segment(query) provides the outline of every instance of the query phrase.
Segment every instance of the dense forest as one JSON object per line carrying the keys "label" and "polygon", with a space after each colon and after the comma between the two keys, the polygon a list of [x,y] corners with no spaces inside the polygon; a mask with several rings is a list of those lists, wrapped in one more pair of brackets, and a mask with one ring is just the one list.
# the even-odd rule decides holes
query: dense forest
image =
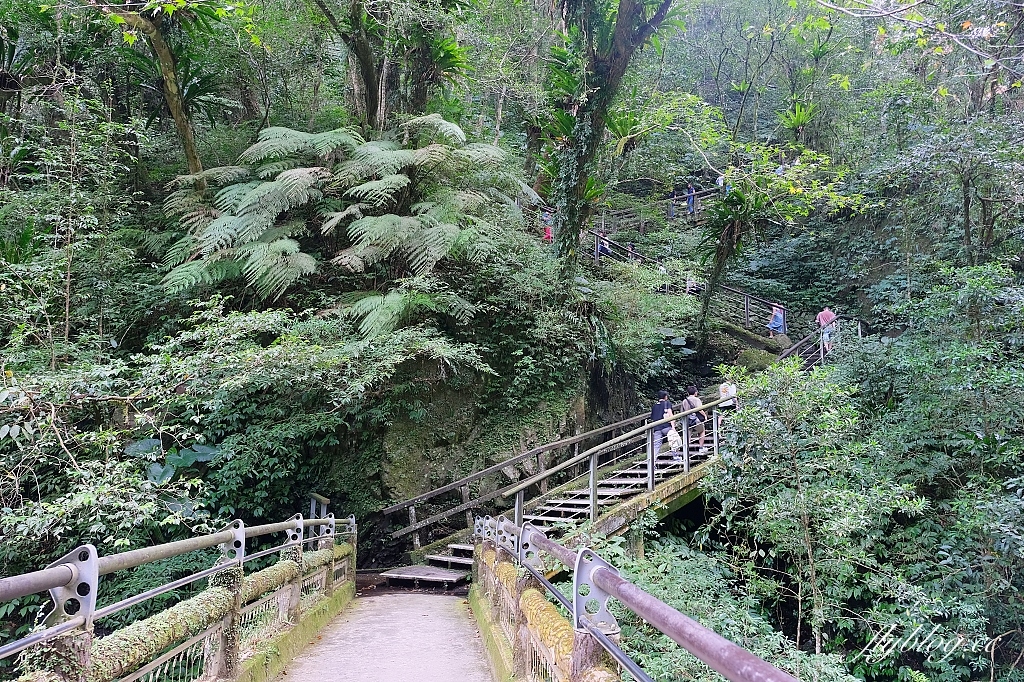
{"label": "dense forest", "polygon": [[[1024,9],[1006,0],[894,3],[865,0],[349,0],[0,1],[0,575],[37,569],[85,541],[104,554],[218,529],[234,517],[249,523],[285,518],[314,490],[361,523],[361,561],[387,556],[380,509],[565,433],[645,411],[659,388],[715,387],[723,375],[739,383],[741,399],[698,517],[652,528],[644,556],[620,555],[622,567],[656,595],[804,679],[935,682],[1024,679]],[[850,336],[813,372],[775,359],[788,340],[731,331],[707,296],[665,295],[661,285],[681,278],[732,285],[790,307],[790,337],[804,336],[825,304],[865,323],[864,338]],[[658,680],[721,679],[669,641],[636,623],[623,625],[633,653]],[[591,231],[627,213],[610,237],[661,264],[594,262]],[[195,567],[181,559],[103,585],[106,599],[134,592]],[[44,600],[40,595],[0,605],[0,640],[27,632]],[[688,184],[710,196],[688,207]]]}

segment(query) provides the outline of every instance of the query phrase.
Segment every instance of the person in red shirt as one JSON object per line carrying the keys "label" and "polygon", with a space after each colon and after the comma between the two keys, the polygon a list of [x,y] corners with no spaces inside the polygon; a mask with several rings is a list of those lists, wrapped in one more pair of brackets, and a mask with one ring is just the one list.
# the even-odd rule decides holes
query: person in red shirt
{"label": "person in red shirt", "polygon": [[833,344],[833,336],[835,331],[834,322],[837,316],[827,305],[816,317],[816,321],[821,329],[822,339],[826,353],[831,352]]}

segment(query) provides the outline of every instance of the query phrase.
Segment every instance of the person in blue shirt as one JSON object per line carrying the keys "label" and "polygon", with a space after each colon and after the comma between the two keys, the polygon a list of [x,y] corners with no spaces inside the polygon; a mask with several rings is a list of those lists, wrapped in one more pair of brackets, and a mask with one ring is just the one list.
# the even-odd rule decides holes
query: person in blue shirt
{"label": "person in blue shirt", "polygon": [[688,215],[693,216],[695,213],[695,189],[692,182],[688,182],[686,190],[686,199]]}

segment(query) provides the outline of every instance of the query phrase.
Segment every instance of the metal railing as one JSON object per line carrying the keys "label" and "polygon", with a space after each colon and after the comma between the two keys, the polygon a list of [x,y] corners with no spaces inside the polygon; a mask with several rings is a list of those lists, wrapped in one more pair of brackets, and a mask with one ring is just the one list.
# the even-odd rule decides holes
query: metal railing
{"label": "metal railing", "polygon": [[[292,623],[342,583],[354,579],[356,530],[355,517],[339,521],[326,511],[330,500],[313,494],[313,519],[298,514],[282,522],[247,527],[236,519],[219,532],[100,557],[92,544],[82,545],[42,570],[0,579],[0,603],[48,590],[54,607],[34,632],[0,647],[0,659],[22,653],[19,665],[25,672],[67,666],[67,660],[74,661],[75,673],[94,682],[172,679],[180,682],[237,676],[240,662],[248,649]],[[220,556],[210,567],[109,604],[98,605],[101,577],[201,550],[219,548]],[[204,579],[209,580],[207,589],[143,620],[135,621],[102,637],[93,637],[97,621]],[[246,541],[283,533],[283,542],[247,554]],[[281,560],[246,577],[244,564],[279,552]],[[349,543],[337,545],[336,538],[346,538]]]}
{"label": "metal railing", "polygon": [[795,357],[800,358],[803,369],[807,370],[824,363],[826,357],[842,339],[843,335],[855,329],[858,337],[862,339],[868,326],[861,320],[839,314],[827,328],[817,328],[796,342],[780,355],[780,360]]}
{"label": "metal railing", "polygon": [[[526,508],[526,492],[534,487],[539,488],[553,476],[577,466],[583,467],[587,481],[588,519],[593,522],[598,519],[603,497],[614,496],[624,488],[607,487],[602,491],[602,483],[608,485],[613,481],[620,485],[625,484],[625,491],[630,491],[628,479],[615,479],[624,467],[620,462],[622,453],[643,452],[642,484],[645,491],[654,491],[659,474],[689,473],[696,460],[710,461],[719,455],[719,431],[721,420],[717,410],[707,410],[737,398],[721,398],[681,412],[654,422],[650,422],[591,448],[508,488],[501,493],[504,498],[514,497],[514,518],[517,525],[521,525]],[[661,452],[668,443],[668,434],[664,433],[659,448],[655,451],[656,431],[666,431],[674,428],[677,420],[681,426],[676,430],[682,442],[682,448],[667,461],[661,457]],[[698,424],[688,425],[690,415],[706,417],[698,423],[703,425],[704,437],[698,437],[691,433]],[[541,491],[533,506],[543,502],[545,493]],[[709,437],[711,442],[709,448],[703,445]],[[635,463],[627,461],[627,467]]]}
{"label": "metal railing", "polygon": [[[514,524],[504,517],[478,517],[475,522],[477,581],[513,650],[513,676],[519,679],[567,682],[571,679],[589,679],[587,671],[595,671],[593,679],[618,679],[620,667],[640,682],[654,681],[619,645],[619,626],[608,605],[611,597],[731,682],[795,682],[795,678],[652,596],[620,575],[618,571],[590,548],[569,549],[548,538],[543,531],[529,524]],[[549,582],[543,554],[553,557],[572,573],[572,596],[565,595]],[[566,619],[544,596],[546,591],[571,615]],[[521,578],[519,569],[526,569]]]}
{"label": "metal railing", "polygon": [[[781,303],[757,296],[736,288],[725,285],[718,285],[713,293],[716,312],[722,316],[740,324],[747,328],[758,325],[766,327],[777,309],[782,313],[782,333],[788,332],[790,312],[786,306]],[[594,230],[586,231],[593,239],[593,249],[592,253],[595,264],[600,264],[601,258],[609,258],[621,262],[635,262],[654,267],[660,266],[661,262],[607,237]],[[707,287],[707,282],[695,277],[688,277],[684,286],[674,283],[663,285],[661,290],[667,293],[703,294]]]}
{"label": "metal railing", "polygon": [[[596,446],[614,447],[624,443],[620,434],[630,432],[633,444],[642,443],[643,437],[637,438],[636,425],[643,425],[649,415],[644,413],[595,429],[533,448],[445,485],[385,508],[382,513],[387,517],[406,511],[408,524],[391,532],[391,537],[395,539],[411,535],[414,549],[419,549],[423,543],[422,533],[461,514],[465,515],[465,528],[472,528],[473,511],[483,508],[489,504],[500,504],[502,499],[515,492],[523,475],[532,480],[545,472],[560,473],[572,466],[564,464],[571,459],[574,464],[580,462],[581,447],[588,452]],[[552,484],[564,485],[567,479],[549,480],[551,476],[543,476],[536,487],[540,495],[545,495]],[[422,519],[418,514],[418,508],[428,504],[434,507],[445,506]],[[600,467],[606,467],[611,456],[604,456],[598,463]],[[717,454],[717,418],[715,420],[715,454]],[[685,463],[688,470],[692,458],[688,454]],[[571,481],[573,474],[569,472],[564,475]],[[673,408],[675,413],[681,404],[677,403]],[[715,402],[704,406],[709,407],[719,404]]]}

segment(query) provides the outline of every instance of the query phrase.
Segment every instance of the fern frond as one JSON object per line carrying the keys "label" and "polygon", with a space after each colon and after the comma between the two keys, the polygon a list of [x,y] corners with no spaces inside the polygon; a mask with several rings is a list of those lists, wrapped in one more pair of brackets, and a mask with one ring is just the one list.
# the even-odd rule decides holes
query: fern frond
{"label": "fern frond", "polygon": [[452,150],[444,145],[434,143],[413,151],[413,162],[416,166],[429,168],[446,164],[450,162],[452,158]]}
{"label": "fern frond", "polygon": [[400,249],[415,274],[425,274],[434,268],[437,263],[449,254],[451,248],[458,238],[460,230],[458,226],[448,223],[436,223],[413,232],[403,242]]}
{"label": "fern frond", "polygon": [[223,214],[209,223],[201,232],[195,234],[197,251],[204,254],[209,255],[221,250],[234,247],[238,240],[240,235],[246,228],[246,221],[238,216],[231,214]]}
{"label": "fern frond", "polygon": [[373,246],[380,250],[387,257],[406,239],[413,233],[421,228],[421,223],[417,218],[400,216],[393,214],[366,217],[349,224],[348,233],[351,239],[360,247]]}
{"label": "fern frond", "polygon": [[170,192],[164,201],[164,211],[167,215],[171,216],[184,214],[195,210],[199,207],[207,206],[201,193],[196,192],[192,187],[186,187]]}
{"label": "fern frond", "polygon": [[237,254],[245,259],[242,268],[242,272],[248,282],[265,298],[279,298],[290,285],[300,277],[313,273],[316,269],[316,261],[309,255],[301,252],[299,244],[291,239],[284,238],[268,242],[253,242],[237,249]]}
{"label": "fern frond", "polygon": [[223,259],[214,260],[200,260],[187,262],[172,269],[162,280],[162,285],[172,292],[179,292],[201,284],[211,285],[239,275],[240,269],[234,261]]}
{"label": "fern frond", "polygon": [[368,204],[356,203],[339,212],[333,212],[325,214],[326,219],[321,228],[322,234],[328,234],[332,233],[339,223],[347,219],[357,220],[364,217],[363,210],[370,208]]}
{"label": "fern frond", "polygon": [[198,240],[190,234],[187,234],[172,244],[164,256],[163,262],[165,266],[174,267],[183,263],[187,260],[195,253],[198,248]]}
{"label": "fern frond", "polygon": [[213,208],[206,206],[201,206],[195,210],[182,216],[179,221],[180,226],[186,231],[193,234],[197,234],[203,230],[215,219],[221,215],[221,212]]}
{"label": "fern frond", "polygon": [[472,143],[453,151],[453,157],[457,160],[474,166],[495,168],[501,166],[505,161],[506,157],[503,151],[499,148],[492,145],[481,143]]}
{"label": "fern frond", "polygon": [[401,125],[403,129],[412,132],[429,131],[455,144],[461,145],[466,143],[466,134],[459,126],[442,118],[440,114],[434,113],[424,116],[414,118]]}
{"label": "fern frond", "polygon": [[274,126],[265,129],[260,133],[258,141],[240,154],[238,158],[238,163],[251,164],[258,164],[271,159],[279,159],[297,154],[305,149],[310,149],[312,135],[283,127]]}
{"label": "fern frond", "polygon": [[289,159],[275,160],[263,164],[257,167],[255,175],[261,179],[266,180],[275,176],[284,171],[309,165],[301,160],[294,158]]}
{"label": "fern frond", "polygon": [[251,176],[249,168],[242,166],[222,166],[207,169],[197,174],[178,176],[167,184],[167,189],[190,188],[202,179],[208,184],[217,185],[242,181]]}
{"label": "fern frond", "polygon": [[395,142],[381,140],[365,143],[355,149],[350,160],[340,164],[336,171],[337,177],[343,181],[347,180],[356,181],[374,176],[381,176],[395,174],[403,169],[415,164],[415,155],[412,150],[402,149]]}
{"label": "fern frond", "polygon": [[312,148],[319,156],[324,157],[337,153],[341,149],[346,149],[351,152],[357,147],[365,142],[355,128],[343,128],[315,134],[311,136],[310,144]]}
{"label": "fern frond", "polygon": [[408,176],[401,174],[392,174],[373,181],[366,182],[348,190],[345,194],[377,207],[381,207],[396,204],[395,194],[409,185],[411,181]]}
{"label": "fern frond", "polygon": [[215,195],[214,204],[219,210],[227,212],[232,212],[236,211],[240,202],[248,192],[261,184],[258,180],[229,185],[222,189]]}

